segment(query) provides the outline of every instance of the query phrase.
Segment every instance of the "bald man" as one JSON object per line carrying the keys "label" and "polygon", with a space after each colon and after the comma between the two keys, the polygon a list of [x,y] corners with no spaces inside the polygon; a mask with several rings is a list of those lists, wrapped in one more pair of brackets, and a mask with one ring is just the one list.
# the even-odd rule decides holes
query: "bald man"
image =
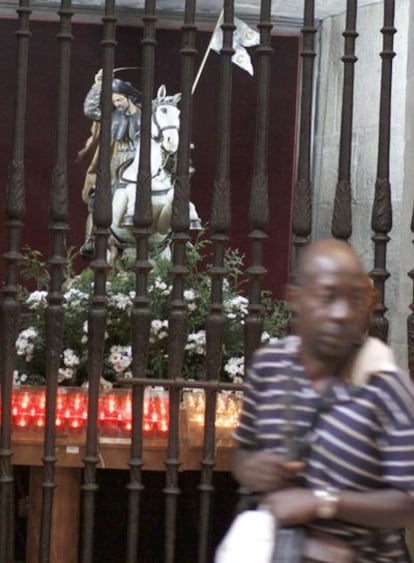
{"label": "bald man", "polygon": [[335,240],[324,240],[313,243],[305,250],[295,281],[287,290],[295,334],[257,351],[247,374],[242,413],[235,438],[237,444],[232,473],[242,486],[259,494],[261,504],[268,506],[280,528],[304,527],[308,534],[323,533],[342,540],[352,550],[355,561],[410,562],[402,531],[412,523],[414,512],[414,398],[413,389],[398,369],[388,348],[377,341],[373,354],[373,340],[367,338],[369,316],[374,305],[371,285],[358,257],[348,244]]}

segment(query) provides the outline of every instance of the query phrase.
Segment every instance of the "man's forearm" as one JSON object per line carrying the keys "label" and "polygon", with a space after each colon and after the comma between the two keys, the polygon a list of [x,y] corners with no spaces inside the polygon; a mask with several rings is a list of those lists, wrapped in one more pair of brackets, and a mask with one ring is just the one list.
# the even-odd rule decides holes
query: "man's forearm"
{"label": "man's forearm", "polygon": [[84,101],[84,113],[85,117],[94,121],[100,121],[101,117],[100,101],[101,97],[101,87],[95,84],[94,84],[89,91]]}
{"label": "man's forearm", "polygon": [[407,527],[413,524],[414,520],[414,498],[405,492],[393,489],[364,493],[349,491],[343,491],[340,496],[336,515],[337,519],[367,527],[394,527],[398,528]]}
{"label": "man's forearm", "polygon": [[296,479],[299,472],[303,470],[304,466],[303,462],[287,462],[282,456],[266,451],[252,451],[238,447],[234,452],[232,460],[232,473],[236,480],[244,487],[253,492],[271,492],[287,486],[292,486]]}
{"label": "man's forearm", "polygon": [[256,483],[253,483],[251,477],[249,479],[249,474],[246,475],[245,467],[246,461],[253,456],[255,452],[250,451],[245,449],[237,448],[234,452],[232,456],[231,467],[231,471],[234,477],[238,482],[242,486],[251,491],[255,491],[255,487]]}

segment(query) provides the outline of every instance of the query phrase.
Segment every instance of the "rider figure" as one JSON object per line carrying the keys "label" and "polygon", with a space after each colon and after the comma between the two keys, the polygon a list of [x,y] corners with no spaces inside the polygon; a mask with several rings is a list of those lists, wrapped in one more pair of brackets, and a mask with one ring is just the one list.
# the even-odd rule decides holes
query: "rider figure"
{"label": "rider figure", "polygon": [[[141,100],[141,93],[129,82],[114,78],[112,84],[112,101],[114,108],[112,115],[111,138],[111,180],[112,192],[116,190],[119,180],[117,173],[120,165],[134,157],[140,130],[141,114],[140,104]],[[84,103],[84,115],[93,121],[91,128],[91,134],[82,150],[78,154],[79,160],[88,159],[90,163],[87,170],[82,194],[82,198],[88,206],[88,216],[86,226],[86,239],[80,250],[81,255],[91,256],[94,252],[92,221],[92,212],[94,196],[96,188],[96,177],[98,157],[101,111],[102,68],[95,75],[94,83],[86,96]]]}

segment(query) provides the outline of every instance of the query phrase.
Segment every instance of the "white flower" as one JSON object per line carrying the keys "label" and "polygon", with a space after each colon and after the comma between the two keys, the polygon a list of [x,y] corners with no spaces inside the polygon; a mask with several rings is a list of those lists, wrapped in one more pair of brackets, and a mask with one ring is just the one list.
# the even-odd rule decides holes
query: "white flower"
{"label": "white flower", "polygon": [[64,294],[64,307],[66,308],[83,309],[89,300],[89,295],[77,289],[72,287],[67,290]]}
{"label": "white flower", "polygon": [[82,328],[83,334],[83,335],[81,338],[81,343],[85,345],[88,343],[88,320],[84,321]]}
{"label": "white flower", "polygon": [[188,334],[187,338],[187,342],[185,346],[185,350],[189,352],[201,355],[205,355],[206,341],[206,335],[205,330],[200,330],[197,332]]}
{"label": "white flower", "polygon": [[131,346],[124,346],[116,345],[111,347],[109,361],[111,363],[112,367],[116,373],[122,373],[130,367],[132,360],[132,350]]}
{"label": "white flower", "polygon": [[261,343],[264,344],[269,342],[270,340],[270,335],[267,331],[263,331],[261,335]]}
{"label": "white flower", "polygon": [[155,291],[160,294],[164,296],[168,296],[171,292],[172,291],[172,287],[171,285],[167,285],[160,277],[156,277],[154,280],[153,285],[149,287],[148,291],[151,293],[151,292]]}
{"label": "white flower", "polygon": [[31,309],[44,308],[47,304],[47,291],[43,291],[37,290],[38,291],[34,291],[27,297],[26,301],[26,305]]}
{"label": "white flower", "polygon": [[154,286],[155,288],[161,290],[159,291],[163,291],[167,289],[167,284],[160,278],[158,277],[154,279]]}
{"label": "white flower", "polygon": [[183,296],[184,296],[184,300],[187,302],[187,306],[189,311],[194,311],[197,309],[197,305],[195,301],[197,296],[196,295],[195,291],[192,289],[187,289],[186,291],[185,289]]}
{"label": "white flower", "polygon": [[109,305],[111,305],[115,307],[115,308],[119,310],[126,311],[132,304],[131,298],[127,295],[119,293],[113,295],[112,296],[109,300]]}
{"label": "white flower", "polygon": [[13,373],[13,385],[15,386],[20,385],[25,383],[27,379],[27,375],[25,374],[19,374],[18,370],[14,370]]}
{"label": "white flower", "polygon": [[196,299],[196,295],[194,290],[192,289],[186,289],[188,290],[184,290],[184,299],[187,301],[193,301]]}
{"label": "white flower", "polygon": [[153,319],[151,322],[150,333],[150,337],[149,339],[151,343],[155,343],[158,340],[165,339],[168,335],[168,320]]}
{"label": "white flower", "polygon": [[34,327],[28,327],[28,328],[20,332],[16,340],[16,352],[18,356],[24,356],[26,362],[30,362],[33,358],[35,347],[35,340],[39,335],[38,330]]}
{"label": "white flower", "polygon": [[79,358],[73,350],[69,348],[68,348],[63,351],[63,363],[65,367],[70,368],[75,368],[80,365],[80,360]]}
{"label": "white flower", "polygon": [[73,377],[74,371],[72,368],[67,367],[65,368],[59,368],[58,373],[58,382],[61,383],[66,380],[70,379]]}
{"label": "white flower", "polygon": [[34,327],[29,327],[26,329],[22,330],[19,336],[20,337],[27,339],[33,339],[37,337],[39,333],[38,334],[38,330]]}
{"label": "white flower", "polygon": [[243,321],[248,312],[248,300],[245,296],[238,295],[228,299],[224,303],[224,312],[227,318],[232,319],[240,318],[242,322]]}
{"label": "white flower", "polygon": [[[242,381],[244,374],[244,357],[233,357],[228,360],[224,366],[224,370],[230,378],[234,383]],[[236,380],[237,377],[237,382]]]}

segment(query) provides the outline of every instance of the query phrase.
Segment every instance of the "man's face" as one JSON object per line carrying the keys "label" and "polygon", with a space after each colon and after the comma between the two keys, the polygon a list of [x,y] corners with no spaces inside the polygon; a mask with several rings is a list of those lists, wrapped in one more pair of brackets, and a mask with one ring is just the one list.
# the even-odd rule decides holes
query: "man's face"
{"label": "man's face", "polygon": [[113,105],[117,111],[126,112],[129,106],[129,101],[127,97],[121,94],[116,93],[112,95],[112,101]]}
{"label": "man's face", "polygon": [[297,288],[296,296],[293,305],[293,309],[296,314],[296,325],[298,334],[302,337],[303,346],[310,355],[321,360],[332,361],[339,359],[344,359],[360,345],[368,326],[368,279],[365,273],[358,269],[349,265],[344,265],[340,267],[332,261],[322,259],[305,278],[305,282],[302,287]]}

